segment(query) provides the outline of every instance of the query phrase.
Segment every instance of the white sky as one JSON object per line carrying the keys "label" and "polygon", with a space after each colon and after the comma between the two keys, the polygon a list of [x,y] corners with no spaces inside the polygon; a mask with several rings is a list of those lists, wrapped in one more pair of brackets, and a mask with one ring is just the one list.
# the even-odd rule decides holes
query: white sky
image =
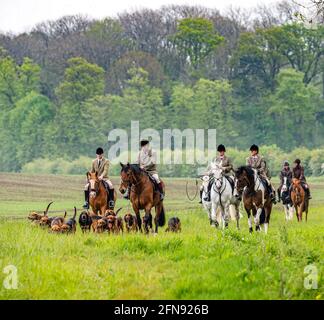
{"label": "white sky", "polygon": [[113,16],[118,13],[128,10],[136,9],[145,7],[155,9],[159,8],[163,5],[174,4],[200,5],[211,8],[216,8],[222,11],[231,5],[247,8],[254,7],[258,4],[270,4],[281,0],[112,0],[22,0],[0,0],[0,31],[5,32],[12,32],[17,33],[30,30],[36,24],[43,21],[57,19],[64,15],[81,14],[94,18],[100,18],[108,16]]}

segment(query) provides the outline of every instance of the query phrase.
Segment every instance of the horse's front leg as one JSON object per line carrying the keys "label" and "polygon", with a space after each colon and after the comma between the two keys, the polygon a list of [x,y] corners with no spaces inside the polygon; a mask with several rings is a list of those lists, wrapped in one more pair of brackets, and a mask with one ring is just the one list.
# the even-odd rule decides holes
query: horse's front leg
{"label": "horse's front leg", "polygon": [[263,208],[262,207],[258,207],[256,211],[256,214],[254,216],[254,222],[256,226],[256,228],[255,226],[256,231],[260,231],[260,218],[262,211]]}
{"label": "horse's front leg", "polygon": [[152,219],[151,211],[152,207],[151,206],[147,206],[145,209],[145,215],[143,219],[144,229],[145,233],[149,233],[149,228],[151,231],[153,230]]}
{"label": "horse's front leg", "polygon": [[239,222],[240,218],[239,205],[235,204],[234,206],[235,208],[235,213],[237,230],[240,230]]}
{"label": "horse's front leg", "polygon": [[140,211],[138,207],[135,203],[135,202],[133,203],[132,201],[132,204],[133,210],[136,216],[138,227],[138,228],[141,233],[143,232],[142,227],[142,222],[140,214]]}
{"label": "horse's front leg", "polygon": [[211,226],[216,227],[218,227],[217,214],[218,204],[219,206],[218,201],[217,203],[215,199],[212,199],[211,208]]}
{"label": "horse's front leg", "polygon": [[228,228],[228,222],[230,214],[229,211],[229,204],[224,205],[226,206],[220,206],[221,208],[221,212],[223,225],[223,229]]}
{"label": "horse's front leg", "polygon": [[245,209],[247,213],[248,217],[248,221],[249,231],[251,233],[253,232],[252,221],[251,209],[246,207],[245,208]]}

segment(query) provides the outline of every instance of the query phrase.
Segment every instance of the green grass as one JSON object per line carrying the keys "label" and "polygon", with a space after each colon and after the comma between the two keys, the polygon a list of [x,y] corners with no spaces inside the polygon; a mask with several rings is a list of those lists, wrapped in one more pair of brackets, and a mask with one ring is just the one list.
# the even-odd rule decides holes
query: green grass
{"label": "green grass", "polygon": [[[227,231],[216,230],[210,227],[206,214],[197,203],[186,200],[185,191],[185,180],[167,181],[169,191],[165,204],[168,218],[176,215],[182,220],[182,234],[165,233],[163,227],[157,236],[143,234],[112,236],[105,234],[82,234],[78,228],[76,235],[63,235],[51,234],[31,224],[26,220],[14,221],[0,219],[0,270],[10,264],[17,266],[19,286],[17,290],[8,290],[0,286],[0,299],[323,299],[324,295],[323,267],[324,257],[324,205],[321,199],[324,188],[323,180],[317,181],[313,191],[315,205],[311,205],[308,222],[297,223],[296,219],[286,223],[280,205],[273,211],[268,234],[258,233],[248,234],[246,215],[241,221],[241,230],[237,231],[233,222]],[[17,185],[15,189],[21,196],[13,196],[11,187],[7,183],[0,193],[0,211],[2,215],[15,214],[27,215],[29,209],[43,209],[47,201],[54,200],[56,204],[53,209],[69,208],[83,200],[79,191],[84,181],[82,177],[71,177],[12,175],[0,174],[0,182],[11,179]],[[314,264],[318,269],[318,290],[308,290],[304,289],[304,268],[309,264]],[[0,284],[6,275],[0,272]],[[8,200],[12,194],[13,201]],[[35,180],[41,181],[34,185]]]}

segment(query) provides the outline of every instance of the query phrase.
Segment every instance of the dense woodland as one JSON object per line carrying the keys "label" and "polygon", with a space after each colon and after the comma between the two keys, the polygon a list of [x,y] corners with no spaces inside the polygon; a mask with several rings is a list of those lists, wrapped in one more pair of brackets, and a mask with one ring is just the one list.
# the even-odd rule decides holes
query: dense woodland
{"label": "dense woodland", "polygon": [[[310,173],[319,174],[324,155],[319,148],[324,148],[324,25],[307,26],[295,19],[296,6],[290,1],[285,1],[275,6],[255,8],[252,14],[240,9],[229,9],[226,14],[221,15],[218,10],[201,7],[169,6],[156,10],[145,9],[121,13],[118,17],[95,20],[82,16],[67,16],[55,21],[48,21],[35,26],[31,31],[17,35],[2,33],[0,37],[0,139],[0,171],[20,171],[24,168],[31,168],[30,163],[41,158],[68,162],[79,158],[92,156],[97,145],[108,149],[107,134],[114,128],[129,129],[131,120],[140,120],[141,129],[152,128],[159,130],[166,128],[217,128],[217,142],[245,151],[253,142],[268,147],[269,155],[273,149],[284,159],[286,154],[296,154],[295,149],[304,147],[299,157],[309,159],[311,152],[305,149],[315,149],[316,167],[315,171],[308,167]],[[41,167],[41,161],[37,160],[36,170]]]}

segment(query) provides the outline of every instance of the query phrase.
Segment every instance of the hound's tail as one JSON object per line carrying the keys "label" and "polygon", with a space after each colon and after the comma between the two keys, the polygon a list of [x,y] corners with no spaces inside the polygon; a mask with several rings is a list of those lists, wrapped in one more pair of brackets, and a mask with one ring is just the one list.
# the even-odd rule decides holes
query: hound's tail
{"label": "hound's tail", "polygon": [[75,206],[74,209],[74,214],[72,219],[75,220],[77,212],[77,210]]}
{"label": "hound's tail", "polygon": [[53,201],[49,203],[45,211],[44,212],[44,216],[47,216],[49,208],[53,202]]}

